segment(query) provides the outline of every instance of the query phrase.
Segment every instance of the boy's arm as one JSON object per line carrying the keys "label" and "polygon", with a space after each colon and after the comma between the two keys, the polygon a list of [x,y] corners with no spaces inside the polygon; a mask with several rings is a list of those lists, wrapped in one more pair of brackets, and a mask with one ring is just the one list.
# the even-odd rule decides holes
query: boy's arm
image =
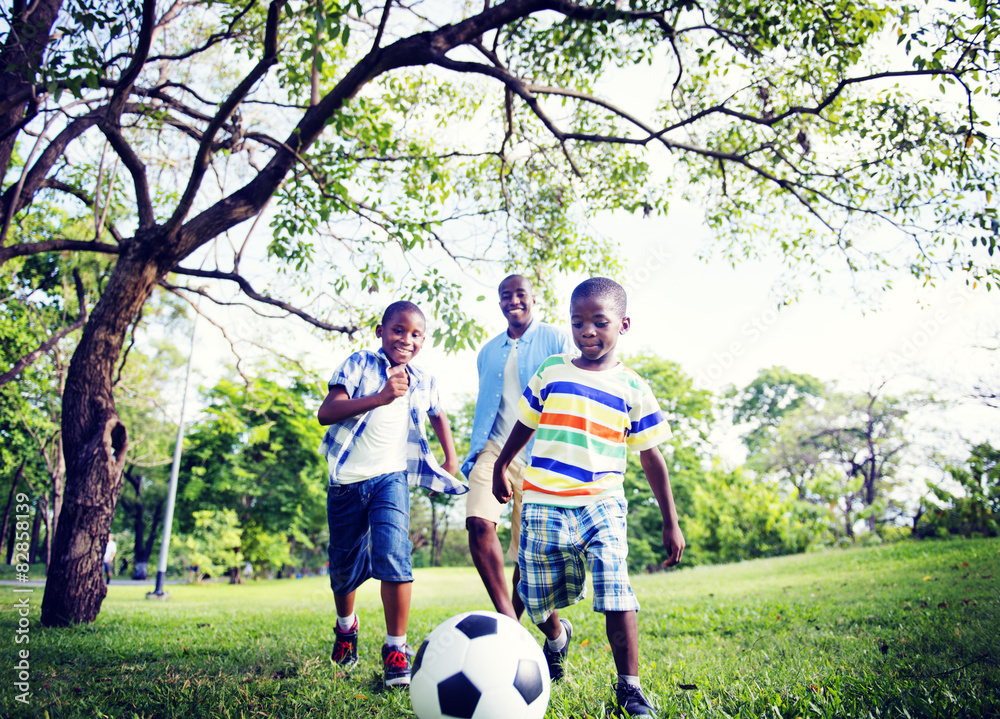
{"label": "boy's arm", "polygon": [[405,366],[398,365],[388,368],[388,380],[378,392],[363,397],[351,398],[342,384],[332,386],[317,413],[318,422],[322,425],[330,425],[351,417],[363,414],[377,407],[386,405],[407,393],[409,381]]}
{"label": "boy's arm", "polygon": [[493,494],[500,503],[504,504],[510,501],[513,495],[510,485],[506,478],[506,471],[510,463],[527,444],[535,431],[519,420],[516,422],[494,464],[493,473]]}
{"label": "boy's arm", "polygon": [[640,452],[640,462],[647,480],[658,503],[663,521],[663,544],[669,555],[664,565],[671,566],[678,564],[681,560],[685,545],[685,541],[679,525],[678,517],[672,494],[666,462],[656,446]]}
{"label": "boy's arm", "polygon": [[443,449],[445,457],[445,461],[441,465],[443,470],[454,476],[458,469],[459,462],[454,444],[449,421],[445,412],[441,411],[436,415],[428,415],[430,423]]}

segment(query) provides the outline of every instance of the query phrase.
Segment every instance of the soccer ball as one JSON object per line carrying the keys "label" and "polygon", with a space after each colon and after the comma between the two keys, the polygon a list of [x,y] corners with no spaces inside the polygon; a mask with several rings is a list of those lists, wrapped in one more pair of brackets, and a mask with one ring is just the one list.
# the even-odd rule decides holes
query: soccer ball
{"label": "soccer ball", "polygon": [[455,616],[438,625],[421,645],[414,659],[410,689],[411,704],[419,719],[543,719],[550,695],[550,676],[542,648],[520,623],[502,614],[486,611],[472,611]]}

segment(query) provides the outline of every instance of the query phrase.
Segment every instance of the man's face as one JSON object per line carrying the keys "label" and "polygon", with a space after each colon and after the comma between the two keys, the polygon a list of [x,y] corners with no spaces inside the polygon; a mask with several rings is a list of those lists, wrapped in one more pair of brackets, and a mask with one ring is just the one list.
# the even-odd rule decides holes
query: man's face
{"label": "man's face", "polygon": [[534,296],[530,282],[525,278],[518,276],[514,276],[501,283],[499,289],[500,309],[510,325],[523,326],[531,323],[534,301]]}
{"label": "man's face", "polygon": [[415,357],[423,345],[425,338],[425,325],[424,318],[416,312],[402,311],[394,314],[384,325],[380,324],[376,327],[376,336],[382,340],[382,348],[392,365],[407,364]]}

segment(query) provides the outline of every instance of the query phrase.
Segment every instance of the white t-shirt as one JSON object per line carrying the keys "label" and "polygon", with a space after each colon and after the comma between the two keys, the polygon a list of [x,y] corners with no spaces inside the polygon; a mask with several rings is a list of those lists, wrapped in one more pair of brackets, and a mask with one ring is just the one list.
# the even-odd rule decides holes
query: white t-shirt
{"label": "white t-shirt", "polygon": [[[503,447],[517,419],[517,407],[524,388],[520,386],[518,363],[518,340],[510,339],[512,346],[503,371],[503,385],[499,408],[490,433],[487,439]],[[519,453],[518,457],[522,462],[526,461],[526,448]]]}
{"label": "white t-shirt", "polygon": [[114,558],[116,554],[117,548],[116,542],[112,538],[107,543],[103,561],[106,563],[111,562]]}
{"label": "white t-shirt", "polygon": [[407,438],[409,415],[409,395],[396,398],[392,403],[373,409],[366,425],[337,474],[339,484],[355,483],[393,472],[405,472],[407,467]]}

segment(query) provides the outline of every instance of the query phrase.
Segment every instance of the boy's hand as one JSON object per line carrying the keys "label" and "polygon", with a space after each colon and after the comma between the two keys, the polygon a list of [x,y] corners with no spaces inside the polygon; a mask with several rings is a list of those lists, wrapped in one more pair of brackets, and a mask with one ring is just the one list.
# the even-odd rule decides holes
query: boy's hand
{"label": "boy's hand", "polygon": [[457,458],[445,462],[441,466],[444,471],[453,476],[456,476],[456,473],[459,467],[459,463]]}
{"label": "boy's hand", "polygon": [[388,377],[386,383],[378,393],[383,399],[383,404],[389,404],[397,398],[403,396],[407,393],[409,381],[408,374],[405,365],[396,365],[388,368],[387,373]]}
{"label": "boy's hand", "polygon": [[506,467],[495,465],[493,475],[493,493],[498,502],[505,504],[511,500],[513,495],[510,485],[506,478]]}
{"label": "boy's hand", "polygon": [[663,531],[663,544],[668,553],[668,557],[663,564],[664,567],[674,566],[680,562],[686,545],[685,540],[679,526],[675,525],[669,526],[665,525]]}

